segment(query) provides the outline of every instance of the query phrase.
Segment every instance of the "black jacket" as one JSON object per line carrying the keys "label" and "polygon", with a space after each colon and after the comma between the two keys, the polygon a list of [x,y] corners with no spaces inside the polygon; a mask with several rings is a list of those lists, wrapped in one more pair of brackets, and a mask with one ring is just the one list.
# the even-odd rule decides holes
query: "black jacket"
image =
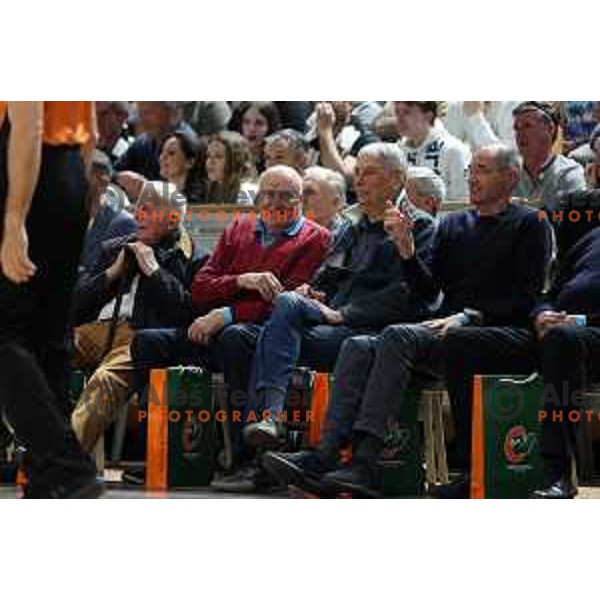
{"label": "black jacket", "polygon": [[[427,316],[426,305],[411,294],[404,275],[403,263],[394,243],[383,229],[383,223],[369,224],[357,205],[352,207],[342,213],[347,219],[344,231],[338,236],[331,254],[312,282],[313,287],[326,293],[328,305],[342,313],[345,324],[351,327],[378,330],[390,324],[416,321]],[[427,262],[436,227],[436,220],[428,214],[411,206],[407,205],[415,224],[414,233],[417,251],[422,259]],[[368,235],[369,229],[376,243],[366,262],[353,262],[353,254],[363,235]]]}
{"label": "black jacket", "polygon": [[[134,329],[187,326],[194,317],[191,301],[191,283],[196,272],[208,258],[208,254],[201,250],[192,240],[187,232],[182,234],[177,232],[153,247],[160,269],[149,278],[141,274],[133,309],[131,324]],[[117,295],[119,282],[107,285],[105,270],[114,262],[123,246],[134,239],[133,235],[110,240],[104,243],[100,257],[91,271],[79,278],[75,293],[75,324],[79,325],[96,321],[103,307]]]}

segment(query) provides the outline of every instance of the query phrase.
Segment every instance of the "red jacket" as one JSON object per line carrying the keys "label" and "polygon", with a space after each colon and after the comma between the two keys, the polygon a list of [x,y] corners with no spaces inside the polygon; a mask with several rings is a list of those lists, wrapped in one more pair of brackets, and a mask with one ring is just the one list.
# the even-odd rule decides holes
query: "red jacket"
{"label": "red jacket", "polygon": [[292,290],[300,285],[309,281],[326,256],[329,248],[331,235],[326,229],[306,219],[298,234],[291,236],[283,236],[268,246],[263,247],[257,234],[256,219],[236,219],[223,233],[209,260],[195,275],[192,285],[192,301],[195,309],[201,312],[227,306],[232,309],[234,320],[244,322],[262,322],[267,318],[273,305],[265,300],[257,291],[239,289],[236,282],[238,275],[250,272],[272,272],[279,280],[285,290]]}

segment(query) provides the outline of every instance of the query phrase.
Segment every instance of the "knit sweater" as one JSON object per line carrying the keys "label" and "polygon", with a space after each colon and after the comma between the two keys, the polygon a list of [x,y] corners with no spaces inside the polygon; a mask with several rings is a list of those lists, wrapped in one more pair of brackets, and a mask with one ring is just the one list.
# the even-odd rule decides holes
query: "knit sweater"
{"label": "knit sweater", "polygon": [[261,243],[257,221],[251,218],[237,219],[225,230],[206,265],[197,273],[192,285],[192,299],[195,310],[205,312],[215,308],[230,307],[234,321],[261,323],[268,317],[273,304],[265,300],[257,291],[241,289],[237,282],[238,275],[251,272],[271,272],[278,278],[285,290],[293,290],[300,285],[309,281],[322,262],[329,249],[331,234],[324,228],[306,219],[299,230],[292,235],[283,234],[274,242],[265,246]]}

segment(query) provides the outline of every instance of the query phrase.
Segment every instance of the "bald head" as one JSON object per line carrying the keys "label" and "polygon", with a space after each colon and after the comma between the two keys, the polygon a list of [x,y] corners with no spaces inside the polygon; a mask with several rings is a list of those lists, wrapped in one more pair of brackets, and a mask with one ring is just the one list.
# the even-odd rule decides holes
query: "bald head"
{"label": "bald head", "polygon": [[286,228],[299,218],[301,213],[303,185],[302,178],[296,170],[284,165],[278,165],[266,169],[259,178],[258,189],[259,206],[262,212],[263,219],[271,230],[282,230]]}
{"label": "bald head", "polygon": [[260,176],[258,184],[260,190],[263,185],[273,185],[282,186],[300,196],[302,195],[302,178],[296,170],[286,165],[276,165],[265,170]]}

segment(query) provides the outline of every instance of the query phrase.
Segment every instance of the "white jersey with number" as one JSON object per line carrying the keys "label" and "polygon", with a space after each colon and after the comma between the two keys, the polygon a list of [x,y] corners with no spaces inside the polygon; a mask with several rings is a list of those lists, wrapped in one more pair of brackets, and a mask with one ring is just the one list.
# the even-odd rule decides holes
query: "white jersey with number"
{"label": "white jersey with number", "polygon": [[446,197],[447,201],[467,201],[469,196],[466,173],[467,168],[470,162],[471,155],[470,151],[466,145],[446,131],[447,130],[440,124],[432,127],[426,139],[420,145],[416,146],[406,139],[401,140],[400,145],[406,154],[409,166],[417,166],[428,167],[435,171],[443,180],[447,189]]}

